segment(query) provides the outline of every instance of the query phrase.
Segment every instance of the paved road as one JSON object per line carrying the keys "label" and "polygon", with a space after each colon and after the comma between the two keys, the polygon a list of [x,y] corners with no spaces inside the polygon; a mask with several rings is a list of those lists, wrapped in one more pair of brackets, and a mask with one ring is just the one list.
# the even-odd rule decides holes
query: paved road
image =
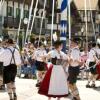
{"label": "paved road", "polygon": [[[36,87],[35,86],[36,80],[26,79],[22,79],[16,78],[16,84],[17,88],[18,100],[47,100],[47,97],[39,95],[38,93],[37,95],[37,91],[38,91]],[[98,88],[96,89],[89,89],[85,88],[86,81],[78,81],[77,85],[78,85],[79,90],[81,98],[81,100],[100,100],[100,86],[99,88],[100,84],[100,81],[97,81],[97,84]],[[0,100],[9,100],[7,93],[8,92],[3,91],[1,92],[0,90]],[[67,98],[66,98],[62,98],[62,100],[71,100]],[[54,100],[56,99],[51,99]]]}

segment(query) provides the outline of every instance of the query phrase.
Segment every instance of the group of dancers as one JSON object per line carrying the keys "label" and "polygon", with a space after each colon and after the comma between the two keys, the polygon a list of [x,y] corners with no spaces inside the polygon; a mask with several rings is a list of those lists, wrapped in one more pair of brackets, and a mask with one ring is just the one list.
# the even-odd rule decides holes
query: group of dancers
{"label": "group of dancers", "polygon": [[[70,94],[72,96],[72,100],[81,100],[79,94],[78,88],[76,84],[77,82],[77,76],[79,75],[81,66],[89,66],[88,68],[91,73],[89,77],[88,76],[88,81],[86,85],[87,88],[91,88],[90,87],[94,88],[96,87],[95,82],[97,78],[100,78],[100,62],[99,58],[100,52],[100,45],[93,42],[92,44],[91,42],[91,49],[86,54],[86,59],[84,60],[83,61],[79,47],[79,43],[78,38],[75,38],[71,39],[69,52],[65,53],[62,50],[63,46],[63,42],[59,40],[55,41],[53,45],[54,46],[48,53],[47,50],[45,48],[43,43],[42,42],[38,42],[34,45],[37,45],[37,49],[33,52],[32,57],[35,61],[36,68],[37,72],[36,77],[37,75],[37,82],[36,86],[39,87],[38,93],[42,95],[44,95],[48,97],[48,100],[51,100],[52,96],[53,98],[57,98],[57,100],[60,100],[62,96],[63,97],[67,97]],[[2,52],[0,52],[0,62],[3,62],[3,83],[6,84],[7,88],[7,90],[10,100],[17,100],[16,88],[15,83],[15,79],[17,72],[17,66],[21,65],[21,56],[19,50],[16,48],[14,43],[12,39],[8,39],[5,44],[5,48],[2,48]],[[51,62],[49,65],[48,62]],[[87,63],[88,61],[88,65]]]}
{"label": "group of dancers", "polygon": [[[81,66],[87,67],[88,66],[88,68],[84,69],[92,73],[88,76],[88,81],[86,85],[86,88],[94,88],[96,87],[95,82],[97,79],[97,77],[100,77],[100,66],[99,68],[100,62],[99,58],[100,52],[99,44],[96,45],[96,43],[91,43],[91,48],[89,52],[87,50],[87,54],[85,60],[82,60],[81,52],[80,51],[78,43],[79,44],[78,38],[75,38],[71,39],[71,40],[70,49],[68,53],[67,54],[63,52],[62,53],[63,44],[62,42],[57,40],[54,44],[54,49],[49,51],[47,54],[45,51],[45,49],[44,49],[42,44],[38,46],[40,47],[35,51],[34,58],[36,58],[36,66],[38,71],[37,75],[38,83],[35,85],[39,86],[39,90],[38,93],[42,95],[48,96],[48,100],[51,100],[51,97],[57,97],[57,100],[60,100],[61,97],[67,97],[69,93],[71,94],[73,98],[72,100],[80,100],[79,92],[76,84],[77,80],[77,76],[78,76],[80,72]],[[48,59],[51,63],[51,64],[48,69],[46,62],[48,62]],[[88,64],[87,63],[88,61]]]}

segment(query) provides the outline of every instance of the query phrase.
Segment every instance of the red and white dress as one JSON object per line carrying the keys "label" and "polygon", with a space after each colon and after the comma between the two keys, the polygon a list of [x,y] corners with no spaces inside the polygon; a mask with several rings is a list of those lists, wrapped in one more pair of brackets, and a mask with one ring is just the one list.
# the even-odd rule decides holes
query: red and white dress
{"label": "red and white dress", "polygon": [[97,70],[98,78],[96,79],[100,79],[100,64],[96,66]]}
{"label": "red and white dress", "polygon": [[[39,87],[39,92],[38,93],[42,95],[44,95],[50,97],[63,97],[67,96],[68,92],[67,77],[62,66],[63,65],[51,65],[48,70],[46,74],[42,83],[41,84],[40,89]],[[58,50],[53,50],[50,52],[49,53],[52,59],[53,58],[57,57],[57,59],[61,59],[59,58],[62,57],[62,59],[67,59],[67,55],[62,52],[62,50],[59,54],[57,51]]]}
{"label": "red and white dress", "polygon": [[[97,80],[98,79],[100,79],[100,65],[99,63],[96,67],[97,72],[98,76]],[[96,50],[96,54],[97,52],[99,59],[100,57],[100,48],[97,48]]]}

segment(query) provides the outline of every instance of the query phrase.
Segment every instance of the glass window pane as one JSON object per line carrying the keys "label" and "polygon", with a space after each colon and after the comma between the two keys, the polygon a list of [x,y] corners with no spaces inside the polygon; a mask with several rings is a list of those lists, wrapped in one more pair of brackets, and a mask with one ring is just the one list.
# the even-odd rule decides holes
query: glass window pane
{"label": "glass window pane", "polygon": [[24,18],[28,18],[29,16],[29,11],[28,10],[24,10]]}
{"label": "glass window pane", "polygon": [[2,22],[2,16],[0,16],[0,22]]}
{"label": "glass window pane", "polygon": [[16,17],[20,17],[20,9],[18,8],[16,8]]}
{"label": "glass window pane", "polygon": [[12,16],[13,14],[13,8],[8,6],[8,16]]}

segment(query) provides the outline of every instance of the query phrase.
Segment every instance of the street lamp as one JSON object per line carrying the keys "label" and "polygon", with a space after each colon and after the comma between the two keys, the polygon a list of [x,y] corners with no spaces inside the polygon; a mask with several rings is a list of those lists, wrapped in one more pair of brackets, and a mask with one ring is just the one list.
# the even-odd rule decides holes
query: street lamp
{"label": "street lamp", "polygon": [[45,47],[47,45],[47,41],[45,39],[44,43]]}
{"label": "street lamp", "polygon": [[[81,30],[82,40],[83,38],[84,28],[82,26]],[[83,40],[81,43],[81,47],[83,47]]]}
{"label": "street lamp", "polygon": [[24,18],[24,24],[28,24],[28,18]]}
{"label": "street lamp", "polygon": [[57,35],[56,31],[53,35],[53,38],[54,42],[57,41]]}
{"label": "street lamp", "polygon": [[83,36],[84,30],[83,26],[81,29],[82,36]]}
{"label": "street lamp", "polygon": [[83,39],[84,30],[83,26],[81,29],[81,35]]}
{"label": "street lamp", "polygon": [[96,44],[100,44],[100,36],[98,37],[96,42],[98,43]]}

